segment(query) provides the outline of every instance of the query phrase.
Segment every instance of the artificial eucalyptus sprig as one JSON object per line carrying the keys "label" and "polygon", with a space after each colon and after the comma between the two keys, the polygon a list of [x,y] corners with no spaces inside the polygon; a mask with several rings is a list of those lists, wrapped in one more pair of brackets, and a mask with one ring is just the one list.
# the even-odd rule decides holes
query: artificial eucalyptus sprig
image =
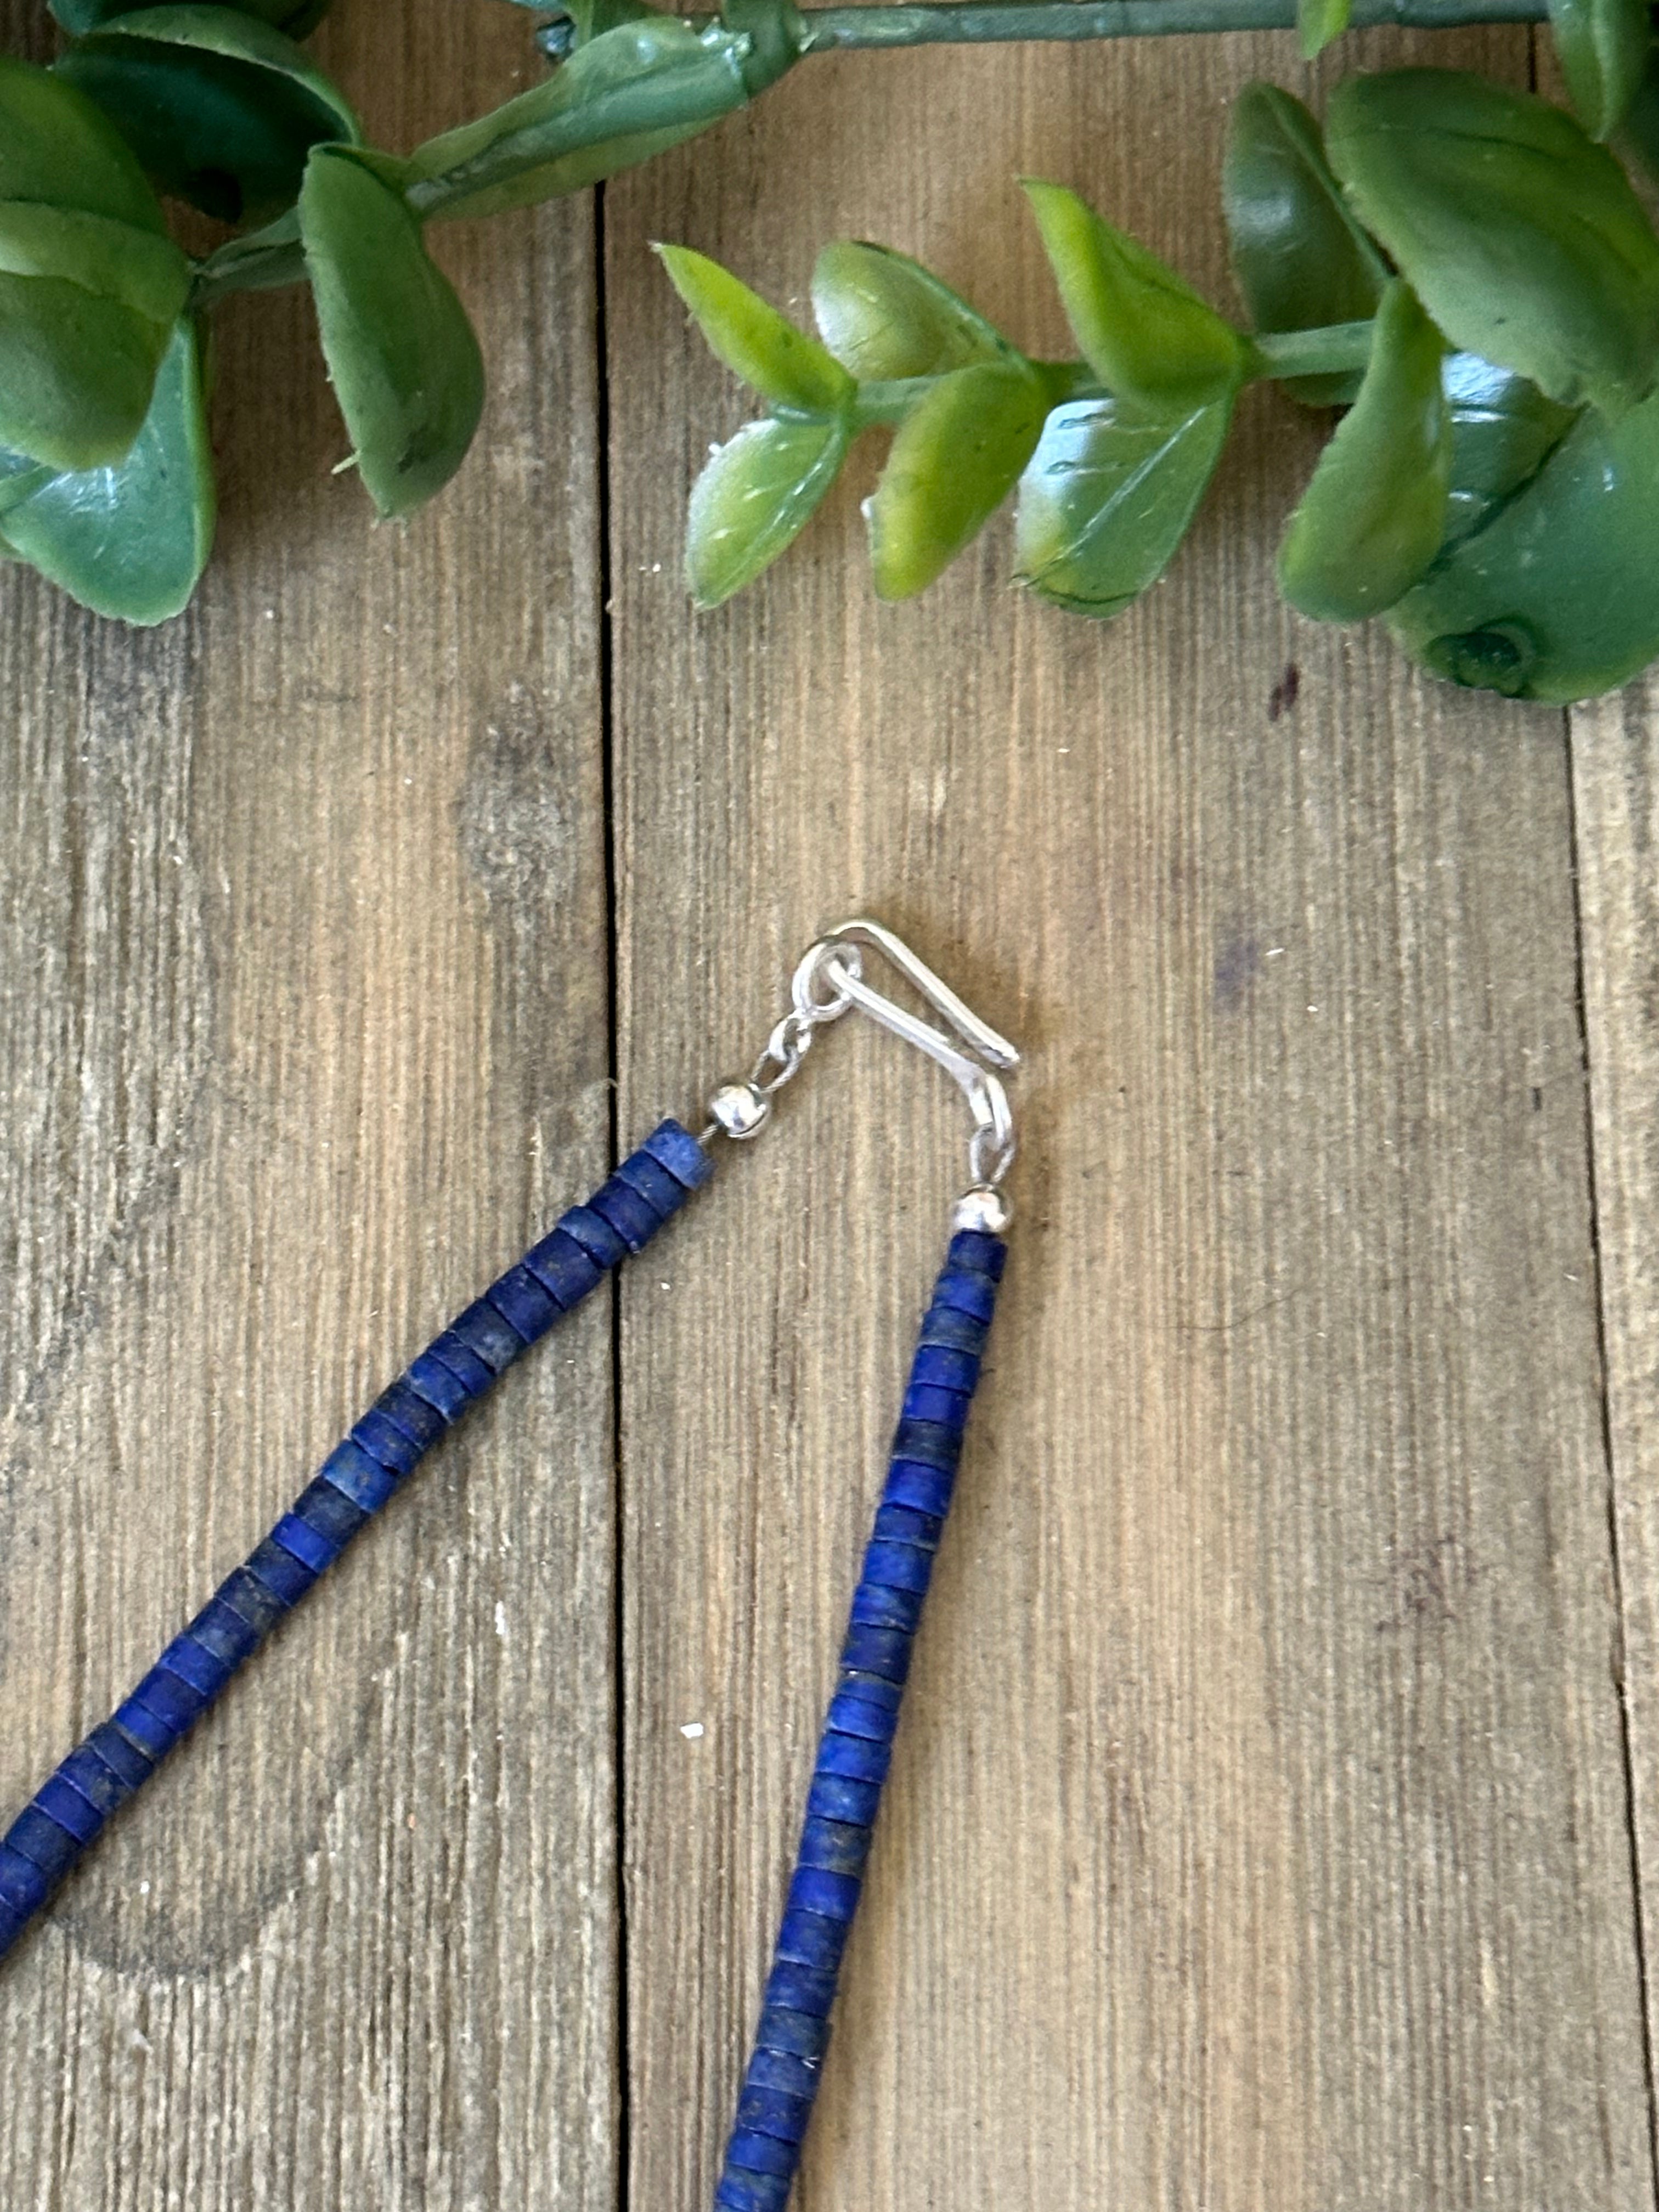
{"label": "artificial eucalyptus sprig", "polygon": [[[951,42],[1095,39],[1294,25],[1311,54],[1351,24],[1550,20],[1582,122],[1476,80],[1426,70],[1352,82],[1334,100],[1329,164],[1311,117],[1262,89],[1240,102],[1229,160],[1227,206],[1251,327],[1235,331],[1149,255],[1052,187],[1032,195],[1085,357],[1069,365],[1031,362],[914,264],[848,247],[820,274],[827,345],[796,337],[706,264],[677,264],[710,331],[773,410],[722,453],[694,495],[693,568],[702,597],[724,597],[782,549],[866,427],[894,433],[871,525],[878,586],[897,596],[928,581],[1018,481],[1018,562],[1046,597],[1103,613],[1126,603],[1166,564],[1210,477],[1241,387],[1267,376],[1313,403],[1351,405],[1288,535],[1281,568],[1297,604],[1340,620],[1383,607],[1420,657],[1455,675],[1544,696],[1608,681],[1656,649],[1653,387],[1658,329],[1653,234],[1602,139],[1659,154],[1659,64],[1646,0],[930,0],[798,9],[790,0],[725,0],[718,14],[675,17],[637,0],[565,0],[538,35],[555,73],[501,107],[400,155],[367,146],[349,102],[299,46],[326,0],[244,0],[240,6],[51,0],[68,43],[49,70],[0,57],[0,556],[27,561],[92,607],[136,623],[163,620],[186,603],[210,548],[215,495],[205,417],[206,316],[233,292],[308,282],[353,463],[382,515],[404,515],[442,487],[465,453],[483,406],[484,368],[465,309],[425,249],[428,222],[496,213],[586,186],[709,127],[816,52]],[[227,228],[213,252],[190,257],[171,234],[163,201],[182,201]],[[891,325],[856,301],[872,287]]]}
{"label": "artificial eucalyptus sprig", "polygon": [[901,253],[845,240],[823,250],[811,283],[820,343],[796,329],[717,265],[682,248],[662,248],[670,275],[716,353],[768,401],[771,413],[715,452],[691,494],[687,580],[700,603],[715,605],[753,580],[805,526],[862,430],[890,429],[892,447],[865,509],[877,592],[896,599],[926,588],[1013,493],[1016,574],[1045,601],[1096,617],[1117,615],[1162,574],[1178,549],[1218,462],[1242,388],[1269,378],[1310,404],[1346,406],[1285,532],[1278,565],[1282,592],[1304,614],[1338,623],[1384,614],[1413,656],[1443,677],[1520,696],[1565,702],[1620,683],[1659,651],[1659,240],[1620,165],[1571,118],[1541,100],[1462,72],[1408,70],[1346,78],[1331,95],[1328,144],[1310,112],[1278,88],[1251,86],[1235,104],[1224,174],[1224,210],[1250,327],[1235,328],[1155,257],[1057,185],[1025,187],[1081,357],[1063,363],[1029,358],[939,279]]}

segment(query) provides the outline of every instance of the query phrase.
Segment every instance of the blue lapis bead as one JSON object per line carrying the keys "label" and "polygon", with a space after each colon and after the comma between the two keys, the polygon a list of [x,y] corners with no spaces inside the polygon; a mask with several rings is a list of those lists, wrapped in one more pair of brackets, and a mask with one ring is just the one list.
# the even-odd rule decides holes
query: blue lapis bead
{"label": "blue lapis bead", "polygon": [[867,1584],[884,1586],[920,1595],[925,1592],[930,1581],[934,1553],[910,1545],[873,1539],[866,1548],[861,1580]]}
{"label": "blue lapis bead", "polygon": [[422,1449],[376,1408],[371,1407],[353,1425],[347,1440],[393,1478],[393,1487],[412,1471],[423,1455]]}
{"label": "blue lapis bead", "polygon": [[858,1781],[878,1784],[884,1779],[890,1762],[891,1743],[842,1735],[835,1730],[827,1730],[820,1741],[815,1767],[816,1775],[841,1777]]}
{"label": "blue lapis bead", "polygon": [[75,1834],[42,1809],[38,1800],[25,1806],[5,1834],[5,1844],[36,1867],[49,1882],[55,1884],[71,1869],[80,1854],[80,1844]]}
{"label": "blue lapis bead", "polygon": [[892,1742],[898,1722],[897,1711],[866,1703],[851,1686],[837,1691],[830,1705],[826,1725],[841,1734],[862,1737],[869,1741],[889,1744]]}
{"label": "blue lapis bead", "polygon": [[805,1820],[797,1864],[820,1868],[826,1871],[856,1877],[861,1875],[866,1863],[872,1840],[872,1831],[866,1826],[812,1817]]}
{"label": "blue lapis bead", "polygon": [[98,1742],[89,1738],[69,1754],[58,1768],[58,1776],[106,1818],[127,1801],[139,1780],[146,1778],[150,1768],[146,1761],[135,1781],[106,1756]]}
{"label": "blue lapis bead", "polygon": [[70,1785],[58,1773],[50,1778],[36,1794],[33,1802],[60,1830],[66,1832],[76,1846],[83,1847],[95,1838],[104,1826],[106,1815]]}
{"label": "blue lapis bead", "polygon": [[473,1351],[492,1374],[497,1376],[526,1349],[526,1341],[487,1297],[479,1297],[453,1319],[450,1331]]}
{"label": "blue lapis bead", "polygon": [[942,1522],[948,1510],[954,1488],[955,1469],[937,1468],[915,1462],[895,1460],[890,1467],[883,1494],[883,1503],[907,1507],[930,1515]]}
{"label": "blue lapis bead", "polygon": [[565,1311],[573,1308],[603,1279],[605,1271],[591,1254],[563,1229],[557,1226],[530,1250],[524,1263]]}
{"label": "blue lapis bead", "polygon": [[1000,1281],[1006,1263],[1007,1248],[1004,1239],[984,1231],[962,1231],[953,1234],[948,1248],[947,1266],[953,1268],[968,1267],[989,1277],[994,1284]]}
{"label": "blue lapis bead", "polygon": [[294,1511],[283,1516],[273,1528],[270,1540],[312,1570],[313,1575],[320,1574],[337,1559],[351,1530],[342,1534],[319,1528],[309,1519],[302,1519]]}
{"label": "blue lapis bead", "polygon": [[[319,1469],[317,1480],[337,1492],[366,1517],[382,1508],[398,1489],[406,1470],[397,1465],[388,1465],[355,1440],[355,1432],[335,1447]],[[400,1449],[410,1455],[411,1467],[420,1454],[399,1436]],[[304,1512],[302,1502],[294,1510]]]}
{"label": "blue lapis bead", "polygon": [[162,1651],[157,1664],[199,1694],[203,1709],[222,1691],[234,1669],[228,1661],[204,1648],[188,1630],[174,1638]]}
{"label": "blue lapis bead", "polygon": [[[365,1524],[372,1510],[354,1500],[341,1483],[319,1472],[290,1507],[291,1516],[307,1524],[321,1535],[337,1540],[339,1548]],[[392,1478],[366,1455],[358,1454],[366,1469],[374,1469],[380,1482],[390,1482]]]}
{"label": "blue lapis bead", "polygon": [[603,1216],[620,1236],[629,1251],[637,1252],[644,1249],[661,1225],[659,1218],[638,1192],[613,1174],[590,1200],[592,1209]]}
{"label": "blue lapis bead", "polygon": [[809,1814],[846,1824],[872,1826],[880,1802],[880,1785],[836,1774],[817,1771],[809,1784],[807,1808]]}
{"label": "blue lapis bead", "polygon": [[504,1273],[488,1290],[486,1297],[527,1346],[538,1340],[561,1316],[563,1310],[533,1273],[521,1262]]}
{"label": "blue lapis bead", "polygon": [[818,2063],[791,2053],[769,2048],[757,2043],[750,2059],[745,2079],[748,2085],[781,2092],[795,2098],[811,2100],[816,2094],[821,2075]]}
{"label": "blue lapis bead", "polygon": [[700,1188],[714,1176],[714,1162],[697,1139],[672,1118],[665,1119],[646,1139],[641,1149],[663,1166],[689,1193]]}
{"label": "blue lapis bead", "polygon": [[319,1571],[300,1560],[270,1537],[263,1540],[247,1562],[246,1571],[258,1580],[283,1609],[289,1609],[315,1584]]}
{"label": "blue lapis bead", "polygon": [[210,1702],[209,1696],[173,1669],[159,1661],[139,1682],[132,1695],[182,1734],[191,1726]]}
{"label": "blue lapis bead", "polygon": [[438,1358],[465,1389],[471,1401],[484,1395],[496,1378],[495,1371],[451,1328],[439,1334],[422,1356]]}
{"label": "blue lapis bead", "polygon": [[875,1538],[884,1542],[902,1544],[930,1552],[936,1550],[943,1534],[944,1516],[925,1513],[909,1508],[884,1504],[877,1510],[872,1532]]}
{"label": "blue lapis bead", "polygon": [[779,1959],[832,1973],[838,1969],[848,1932],[848,1923],[811,1911],[785,1910],[774,1954]]}
{"label": "blue lapis bead", "polygon": [[0,1954],[3,1954],[19,1938],[27,1924],[29,1915],[0,1898]]}
{"label": "blue lapis bead", "polygon": [[746,2130],[734,2129],[726,2148],[728,2166],[757,2173],[768,2173],[785,2177],[793,2175],[799,2160],[798,2147],[771,2136]]}
{"label": "blue lapis bead", "polygon": [[155,1762],[115,1725],[112,1720],[100,1723],[87,1738],[87,1747],[93,1749],[130,1791],[137,1789],[154,1770]]}
{"label": "blue lapis bead", "polygon": [[890,1456],[893,1461],[904,1460],[933,1466],[942,1472],[954,1474],[959,1461],[963,1440],[961,1428],[946,1426],[934,1421],[902,1418],[896,1427]]}
{"label": "blue lapis bead", "polygon": [[653,1213],[659,1226],[666,1223],[684,1203],[688,1194],[684,1187],[643,1148],[620,1163],[616,1171],[617,1178],[632,1188]]}
{"label": "blue lapis bead", "polygon": [[775,1960],[765,1990],[764,2000],[766,2009],[779,2008],[827,2021],[836,1994],[836,1976],[787,1961]]}
{"label": "blue lapis bead", "polygon": [[988,1322],[950,1305],[930,1306],[919,1334],[918,1350],[946,1348],[957,1349],[977,1359],[982,1354],[989,1333]]}
{"label": "blue lapis bead", "polygon": [[959,1437],[965,1428],[971,1398],[963,1392],[926,1382],[912,1382],[906,1389],[901,1413],[905,1423],[932,1423]]}
{"label": "blue lapis bead", "polygon": [[426,1401],[445,1423],[454,1423],[471,1402],[473,1395],[441,1359],[429,1352],[422,1352],[410,1364],[402,1379],[410,1391]]}
{"label": "blue lapis bead", "polygon": [[816,2069],[828,2048],[830,2033],[829,2019],[769,2002],[763,2009],[756,2034],[756,2050],[792,2057],[800,2063],[809,2063]]}
{"label": "blue lapis bead", "polygon": [[581,1246],[603,1270],[617,1267],[628,1255],[628,1243],[609,1220],[589,1206],[578,1206],[568,1209],[556,1225]]}
{"label": "blue lapis bead", "polygon": [[844,1641],[840,1663],[843,1669],[879,1677],[901,1686],[907,1679],[912,1656],[911,1638],[905,1632],[875,1627],[855,1620],[850,1624]]}
{"label": "blue lapis bead", "polygon": [[123,1702],[113,1717],[113,1723],[153,1765],[160,1762],[185,1731],[155,1711],[134,1693]]}
{"label": "blue lapis bead", "polygon": [[768,2135],[785,2142],[799,2144],[804,2136],[811,2113],[811,2100],[752,2081],[752,2072],[739,2097],[737,2116],[737,2128]]}
{"label": "blue lapis bead", "polygon": [[288,1609],[280,1598],[254,1576],[246,1565],[234,1570],[215,1594],[215,1601],[234,1613],[245,1623],[252,1633],[261,1642]]}
{"label": "blue lapis bead", "polygon": [[858,1878],[798,1864],[787,1893],[787,1910],[804,1911],[845,1923],[851,1921],[860,1897],[861,1884]]}
{"label": "blue lapis bead", "polygon": [[995,1285],[984,1273],[972,1269],[947,1268],[939,1279],[934,1293],[934,1304],[954,1307],[988,1324],[994,1310]]}
{"label": "blue lapis bead", "polygon": [[971,1396],[977,1384],[981,1363],[976,1354],[952,1346],[924,1344],[918,1346],[912,1369],[912,1386],[927,1385]]}
{"label": "blue lapis bead", "polygon": [[401,1376],[392,1381],[374,1401],[372,1410],[402,1431],[422,1454],[440,1439],[449,1425],[448,1419]]}
{"label": "blue lapis bead", "polygon": [[922,1593],[891,1588],[886,1584],[861,1582],[854,1594],[850,1617],[854,1625],[890,1628],[914,1636],[922,1612]]}
{"label": "blue lapis bead", "polygon": [[50,1894],[53,1881],[35,1862],[12,1846],[8,1840],[0,1840],[0,1901],[13,1907],[26,1918],[38,1910]]}
{"label": "blue lapis bead", "polygon": [[720,2212],[786,2212],[793,2174],[775,2175],[738,2171],[728,2166],[723,2172],[714,2199]]}
{"label": "blue lapis bead", "polygon": [[216,1596],[189,1625],[189,1632],[194,1640],[234,1670],[257,1650],[262,1639],[248,1621]]}

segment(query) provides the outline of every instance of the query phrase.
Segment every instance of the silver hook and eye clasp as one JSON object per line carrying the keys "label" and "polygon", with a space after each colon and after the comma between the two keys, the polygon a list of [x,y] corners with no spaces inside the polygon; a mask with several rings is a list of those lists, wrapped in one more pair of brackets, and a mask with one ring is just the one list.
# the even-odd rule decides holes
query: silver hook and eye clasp
{"label": "silver hook and eye clasp", "polygon": [[[739,1141],[757,1136],[770,1117],[772,1098],[798,1072],[817,1030],[856,1008],[935,1060],[961,1088],[975,1122],[969,1151],[973,1186],[957,1204],[955,1225],[1001,1231],[1012,1216],[999,1188],[1014,1158],[1016,1141],[1012,1109],[999,1072],[1018,1066],[1017,1048],[980,1018],[896,934],[869,918],[854,918],[826,933],[803,955],[792,980],[790,1011],[777,1024],[748,1079],[723,1081],[710,1101],[711,1122],[704,1141],[718,1130]],[[954,1033],[945,1034],[873,988],[864,977],[865,950],[880,953]]]}

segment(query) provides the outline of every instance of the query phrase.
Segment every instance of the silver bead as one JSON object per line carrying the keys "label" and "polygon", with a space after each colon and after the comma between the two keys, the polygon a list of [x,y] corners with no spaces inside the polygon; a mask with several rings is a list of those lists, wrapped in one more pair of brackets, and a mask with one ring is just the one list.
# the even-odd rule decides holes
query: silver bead
{"label": "silver bead", "polygon": [[952,1214],[953,1231],[976,1231],[996,1236],[1005,1235],[1012,1220],[1012,1208],[1000,1192],[989,1185],[975,1185],[957,1201]]}
{"label": "silver bead", "polygon": [[709,1110],[714,1121],[732,1140],[743,1140],[757,1135],[770,1116],[771,1101],[755,1083],[730,1079],[719,1085],[709,1102]]}

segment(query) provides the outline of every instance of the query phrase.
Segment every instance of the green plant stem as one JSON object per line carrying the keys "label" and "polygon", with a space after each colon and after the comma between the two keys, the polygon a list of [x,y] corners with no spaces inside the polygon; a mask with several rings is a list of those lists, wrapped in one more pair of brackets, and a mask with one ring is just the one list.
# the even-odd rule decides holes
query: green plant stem
{"label": "green plant stem", "polygon": [[[1279,380],[1364,369],[1370,356],[1373,324],[1365,320],[1281,334],[1260,333],[1249,340],[1255,356],[1249,373],[1253,380]],[[924,377],[867,382],[860,386],[853,407],[854,430],[897,425],[912,410],[938,379]],[[1110,395],[1086,362],[1038,362],[1032,364],[1042,380],[1050,408],[1074,400],[1103,398]]]}
{"label": "green plant stem", "polygon": [[[1296,0],[915,0],[915,4],[823,7],[802,10],[803,52],[891,49],[928,44],[1096,40],[1118,38],[1296,28]],[[1413,29],[1455,27],[1479,23],[1544,21],[1548,15],[1545,0],[1354,0],[1351,22],[1355,28],[1385,25]]]}

